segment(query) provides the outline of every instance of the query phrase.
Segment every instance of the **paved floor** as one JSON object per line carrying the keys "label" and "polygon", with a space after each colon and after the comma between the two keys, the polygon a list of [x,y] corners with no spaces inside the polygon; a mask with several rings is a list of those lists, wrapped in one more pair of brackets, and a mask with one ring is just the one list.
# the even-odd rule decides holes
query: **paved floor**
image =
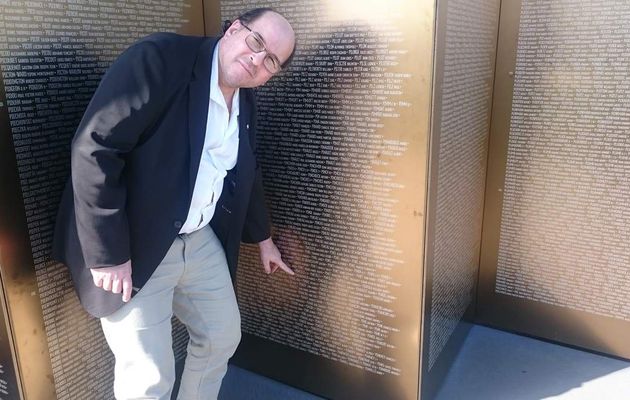
{"label": "paved floor", "polygon": [[[544,399],[567,400],[630,400],[630,363],[480,326],[474,326],[470,332],[442,387],[435,400],[540,400]],[[219,400],[316,400],[320,398],[253,373],[231,366],[225,379]]]}
{"label": "paved floor", "polygon": [[569,400],[630,400],[630,363],[558,345],[475,325],[471,330],[438,395],[436,400],[537,400],[546,399]]}

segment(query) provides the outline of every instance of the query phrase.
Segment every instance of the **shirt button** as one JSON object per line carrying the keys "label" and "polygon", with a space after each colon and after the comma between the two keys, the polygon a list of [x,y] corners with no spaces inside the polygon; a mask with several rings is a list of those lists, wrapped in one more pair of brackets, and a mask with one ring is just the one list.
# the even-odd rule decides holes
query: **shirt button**
{"label": "shirt button", "polygon": [[249,129],[249,124],[246,124],[246,129]]}
{"label": "shirt button", "polygon": [[175,228],[180,229],[183,225],[181,221],[177,220],[178,221],[175,221],[173,225],[174,225]]}

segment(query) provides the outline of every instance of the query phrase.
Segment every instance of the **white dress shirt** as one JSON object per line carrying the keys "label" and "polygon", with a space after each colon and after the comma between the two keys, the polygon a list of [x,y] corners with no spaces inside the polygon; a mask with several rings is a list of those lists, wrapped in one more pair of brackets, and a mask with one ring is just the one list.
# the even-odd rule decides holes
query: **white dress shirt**
{"label": "white dress shirt", "polygon": [[203,150],[193,192],[192,200],[187,218],[179,233],[190,233],[200,229],[207,225],[214,214],[217,201],[222,193],[224,179],[228,170],[232,169],[236,165],[239,140],[238,116],[239,112],[239,88],[235,93],[232,100],[231,113],[229,112],[223,95],[218,84],[218,56],[219,44],[216,45],[212,60],[212,69],[210,79],[210,97]]}

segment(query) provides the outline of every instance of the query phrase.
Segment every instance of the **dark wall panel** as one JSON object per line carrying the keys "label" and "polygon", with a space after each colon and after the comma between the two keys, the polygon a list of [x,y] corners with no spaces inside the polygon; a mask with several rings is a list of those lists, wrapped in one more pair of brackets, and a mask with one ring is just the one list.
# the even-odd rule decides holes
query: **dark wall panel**
{"label": "dark wall panel", "polygon": [[[111,384],[113,377],[113,360],[106,346],[97,320],[89,318],[79,306],[65,268],[50,261],[49,256],[56,210],[62,189],[69,172],[69,143],[84,110],[103,73],[115,57],[136,39],[154,31],[175,31],[203,34],[203,16],[201,1],[168,1],[164,0],[112,1],[57,0],[53,1],[0,1],[0,66],[4,88],[0,114],[4,123],[0,152],[2,160],[1,217],[2,234],[0,266],[8,311],[8,320],[14,340],[18,366],[27,398],[94,399],[111,397]],[[181,358],[185,344],[185,335],[180,326],[175,330],[177,353]],[[50,392],[53,379],[55,394]]]}

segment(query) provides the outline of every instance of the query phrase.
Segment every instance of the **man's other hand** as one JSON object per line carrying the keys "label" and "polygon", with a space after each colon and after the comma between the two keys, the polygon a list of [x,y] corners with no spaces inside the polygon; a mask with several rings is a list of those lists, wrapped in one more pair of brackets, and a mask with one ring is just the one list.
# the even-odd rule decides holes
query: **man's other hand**
{"label": "man's other hand", "polygon": [[110,291],[113,293],[122,293],[122,299],[124,303],[130,301],[132,290],[131,265],[131,260],[117,266],[98,268],[91,268],[92,275],[94,284],[106,291]]}
{"label": "man's other hand", "polygon": [[295,275],[294,274],[293,270],[284,263],[281,257],[280,251],[278,249],[271,238],[270,238],[258,243],[260,251],[260,256],[264,269],[267,274],[270,274],[274,272],[279,268],[291,275]]}

